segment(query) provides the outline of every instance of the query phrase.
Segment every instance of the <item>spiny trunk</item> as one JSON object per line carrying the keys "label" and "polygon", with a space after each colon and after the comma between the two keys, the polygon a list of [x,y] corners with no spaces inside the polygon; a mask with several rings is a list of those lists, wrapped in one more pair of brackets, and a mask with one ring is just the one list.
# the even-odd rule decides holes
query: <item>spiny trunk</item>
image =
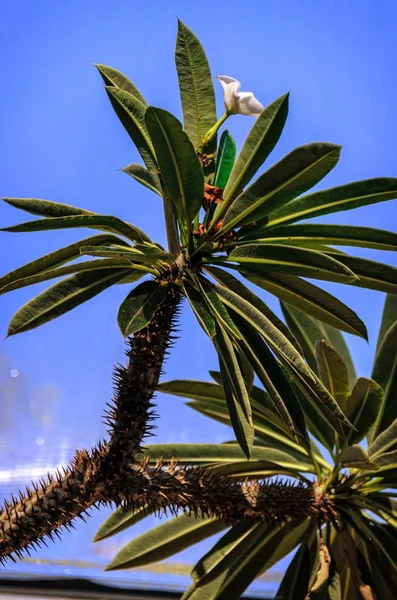
{"label": "spiny trunk", "polygon": [[292,485],[278,481],[259,483],[255,481],[242,483],[205,468],[178,467],[175,462],[165,468],[160,460],[156,467],[150,467],[146,458],[140,465],[133,462],[140,451],[143,437],[150,430],[151,403],[161,372],[164,359],[172,338],[174,323],[181,297],[179,291],[170,287],[165,301],[159,308],[150,324],[131,338],[127,352],[127,367],[118,366],[115,372],[115,396],[107,416],[110,438],[107,443],[99,444],[90,452],[85,450],[78,452],[67,469],[36,484],[17,499],[7,502],[0,516],[0,561],[4,561],[14,553],[20,558],[22,551],[39,546],[45,537],[53,538],[63,527],[68,528],[76,517],[84,518],[84,513],[92,506],[111,502],[128,507],[150,506],[157,511],[185,512],[211,515],[232,523],[248,518],[258,521],[284,522],[311,515],[326,517],[327,506],[317,485]]}
{"label": "spiny trunk", "polygon": [[10,502],[6,501],[0,516],[0,562],[13,552],[20,556],[20,550],[38,545],[45,536],[53,537],[63,527],[68,528],[76,517],[82,517],[87,509],[94,504],[112,501],[120,504],[120,498],[112,496],[115,486],[124,476],[135,456],[141,449],[142,438],[149,430],[151,400],[156,389],[166,352],[172,339],[172,332],[181,296],[179,290],[170,285],[166,298],[147,327],[137,333],[128,341],[127,366],[118,366],[115,371],[115,392],[113,404],[107,414],[110,438],[106,444],[98,444],[90,453],[85,450],[78,452],[66,470],[36,484],[32,484],[33,489],[27,488],[25,493],[19,492],[19,499],[12,498]]}

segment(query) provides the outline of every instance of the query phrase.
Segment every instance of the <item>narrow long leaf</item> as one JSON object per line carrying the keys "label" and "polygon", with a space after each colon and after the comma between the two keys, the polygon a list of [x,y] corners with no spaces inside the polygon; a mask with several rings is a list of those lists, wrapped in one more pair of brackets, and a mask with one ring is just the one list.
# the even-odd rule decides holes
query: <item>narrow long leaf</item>
{"label": "narrow long leaf", "polygon": [[316,250],[293,247],[280,244],[268,244],[264,245],[248,244],[247,245],[238,247],[231,252],[225,262],[236,262],[241,265],[245,265],[253,267],[260,267],[268,272],[284,272],[284,273],[334,281],[349,282],[355,282],[358,278],[350,268],[346,266],[345,262],[325,254]]}
{"label": "narrow long leaf", "polygon": [[201,206],[204,187],[204,179],[202,169],[194,148],[186,133],[182,129],[181,123],[170,113],[159,108],[149,107],[145,115],[145,122],[151,136],[164,183],[177,211],[179,218],[189,226]]}
{"label": "narrow long leaf", "polygon": [[58,217],[78,215],[91,215],[96,214],[90,211],[69,205],[41,199],[31,198],[2,198],[6,203],[16,208],[35,215],[47,217]]}
{"label": "narrow long leaf", "polygon": [[352,285],[360,287],[382,291],[388,293],[397,294],[397,268],[386,264],[359,257],[337,253],[333,250],[327,250],[326,253],[337,260],[355,273],[357,277],[356,281],[347,282]]}
{"label": "narrow long leaf", "polygon": [[123,278],[129,274],[129,270],[102,269],[98,271],[81,272],[54,285],[28,302],[12,317],[8,330],[8,336],[35,328],[58,317],[93,297]]}
{"label": "narrow long leaf", "polygon": [[343,411],[345,412],[348,399],[350,395],[350,387],[348,374],[346,366],[339,354],[324,340],[318,340],[315,345],[316,351],[316,355],[319,377]]}
{"label": "narrow long leaf", "polygon": [[123,235],[129,239],[140,242],[151,242],[150,238],[142,231],[136,227],[112,216],[96,215],[76,215],[63,217],[40,219],[23,223],[13,226],[0,229],[0,231],[17,232],[32,232],[54,230],[76,228],[89,228],[100,229]]}
{"label": "narrow long leaf", "polygon": [[256,243],[260,242],[265,243],[286,243],[299,246],[308,243],[315,242],[320,244],[342,246],[350,246],[393,251],[397,251],[397,234],[393,232],[368,227],[344,225],[318,224],[307,223],[296,225],[285,225],[268,229],[264,228],[262,232],[253,228],[252,233],[247,229],[247,233],[243,237],[244,242],[251,240]]}
{"label": "narrow long leaf", "polygon": [[346,415],[357,431],[352,430],[347,437],[348,444],[355,444],[363,439],[374,424],[380,409],[383,398],[383,390],[374,380],[361,377],[356,382],[346,406]]}
{"label": "narrow long leaf", "polygon": [[93,539],[93,543],[110,537],[126,529],[131,527],[153,513],[154,509],[149,507],[147,504],[134,509],[128,510],[123,506],[118,507],[102,524],[96,533]]}
{"label": "narrow long leaf", "polygon": [[108,96],[114,110],[129,136],[135,145],[145,164],[152,176],[156,177],[157,168],[157,164],[152,143],[145,124],[145,116],[146,106],[142,101],[132,94],[122,89],[112,86],[107,86],[106,89]]}
{"label": "narrow long leaf", "polygon": [[202,294],[196,290],[193,286],[188,284],[188,282],[183,282],[183,289],[186,297],[200,325],[206,334],[212,339],[213,339],[216,334],[216,326],[214,318],[209,309]]}
{"label": "narrow long leaf", "polygon": [[74,243],[70,245],[50,253],[24,265],[7,274],[0,278],[0,289],[18,280],[35,275],[42,272],[62,265],[67,262],[75,259],[80,256],[80,248],[87,245],[100,246],[111,244],[128,245],[125,241],[113,235],[104,234],[90,237]]}
{"label": "narrow long leaf", "polygon": [[235,292],[249,302],[267,317],[277,329],[281,331],[296,349],[301,354],[302,350],[297,339],[273,311],[255,294],[236,278],[225,270],[214,267],[206,267],[206,269],[214,278],[219,283]]}
{"label": "narrow long leaf", "polygon": [[333,144],[319,143],[312,143],[295,149],[285,157],[263,174],[236,199],[226,213],[221,231],[225,231],[254,222],[271,213],[294,198],[311,188],[321,180],[337,164],[340,153],[340,147]]}
{"label": "narrow long leaf", "polygon": [[106,567],[106,571],[130,568],[144,565],[164,559],[178,552],[227,528],[227,524],[216,518],[190,516],[184,514],[142,534],[130,542],[120,550],[110,564]]}
{"label": "narrow long leaf", "polygon": [[142,104],[147,105],[146,101],[134,84],[121,72],[109,66],[101,64],[95,64],[95,66],[98,70],[103,79],[105,86],[113,86],[117,88],[121,89],[129,93],[140,101]]}
{"label": "narrow long leaf", "polygon": [[161,188],[159,182],[158,177],[153,176],[146,168],[138,164],[134,164],[132,163],[127,166],[121,170],[128,175],[158,195],[162,196],[161,192]]}
{"label": "narrow long leaf", "polygon": [[313,193],[294,200],[273,213],[268,223],[268,227],[272,227],[285,223],[292,223],[299,220],[317,217],[336,212],[352,209],[387,200],[393,199],[397,197],[397,178],[375,178],[343,185],[326,190]]}
{"label": "narrow long leaf", "polygon": [[[178,20],[178,31],[176,44],[175,57],[184,118],[184,128],[196,150],[207,131],[215,124],[216,120],[215,94],[208,62],[205,52],[200,42],[191,30]],[[212,145],[208,151],[213,152]]]}
{"label": "narrow long leaf", "polygon": [[371,377],[384,389],[384,395],[377,417],[374,427],[371,431],[369,437],[369,441],[373,442],[379,434],[387,428],[397,417],[397,404],[395,400],[397,392],[397,322],[395,322],[384,335],[383,339],[376,354],[373,371]]}

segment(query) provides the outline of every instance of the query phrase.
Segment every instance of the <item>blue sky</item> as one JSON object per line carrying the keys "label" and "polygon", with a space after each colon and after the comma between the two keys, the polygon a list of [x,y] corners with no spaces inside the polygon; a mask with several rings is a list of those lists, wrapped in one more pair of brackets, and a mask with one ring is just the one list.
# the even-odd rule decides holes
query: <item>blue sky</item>
{"label": "blue sky", "polygon": [[[93,63],[104,63],[116,67],[131,78],[149,102],[182,116],[173,57],[177,16],[196,32],[206,49],[213,74],[227,74],[242,80],[242,90],[252,90],[265,106],[290,89],[290,115],[282,138],[268,164],[297,146],[312,141],[328,141],[343,145],[342,159],[322,187],[375,176],[396,175],[396,142],[397,136],[395,59],[397,52],[395,29],[396,8],[393,1],[250,0],[249,4],[240,1],[180,0],[154,1],[97,0],[93,2],[38,0],[2,0],[0,7],[0,30],[2,50],[2,92],[0,98],[0,196],[38,197],[76,205],[99,212],[116,214],[145,229],[157,242],[165,242],[160,199],[117,170],[139,158],[111,108]],[[118,286],[51,324],[0,343],[0,356],[19,371],[26,399],[15,419],[15,440],[28,433],[28,454],[56,455],[58,460],[68,459],[73,448],[92,445],[104,434],[100,414],[111,393],[112,364],[123,360],[123,342],[116,324],[116,308],[128,291]],[[181,337],[167,363],[167,378],[202,378],[217,364],[211,346],[185,308]],[[159,441],[220,441],[229,435],[225,429],[196,416],[177,399],[159,397]],[[381,293],[329,284],[327,288],[354,307],[367,324],[372,344],[348,336],[360,374],[369,376],[383,300]],[[91,234],[84,231],[36,234],[1,234],[1,272],[5,272],[61,246]],[[397,230],[397,201],[326,217],[325,221],[366,225]],[[29,396],[42,388],[56,390],[57,402],[51,401],[52,421],[39,435],[45,441],[37,447],[35,432],[34,407],[29,406]],[[1,298],[0,328],[4,336],[10,316],[37,291],[29,288]],[[234,116],[227,124],[240,147],[252,124],[251,117]],[[0,205],[0,222],[3,226],[30,219],[6,205]],[[397,265],[396,257],[390,253],[361,253]],[[215,83],[220,116],[223,108],[220,85]],[[11,378],[6,368],[3,379]]]}

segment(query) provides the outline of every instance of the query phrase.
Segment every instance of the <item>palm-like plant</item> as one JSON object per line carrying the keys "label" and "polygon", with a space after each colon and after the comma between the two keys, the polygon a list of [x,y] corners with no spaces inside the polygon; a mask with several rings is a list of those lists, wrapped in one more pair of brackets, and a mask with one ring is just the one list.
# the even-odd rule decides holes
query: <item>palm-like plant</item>
{"label": "palm-like plant", "polygon": [[[250,183],[276,144],[282,132],[288,110],[288,93],[261,111],[235,163],[235,145],[229,133],[224,131],[216,147],[216,133],[230,111],[217,122],[214,92],[206,56],[196,36],[180,22],[176,48],[176,60],[184,117],[184,127],[173,115],[161,109],[148,106],[136,87],[123,75],[112,68],[98,64],[110,101],[146,165],[130,165],[123,170],[163,198],[169,246],[167,251],[134,226],[115,217],[100,215],[78,208],[36,199],[5,199],[10,205],[45,218],[5,228],[9,232],[32,232],[78,227],[98,229],[107,232],[81,241],[32,262],[4,276],[0,281],[2,292],[72,274],[23,306],[10,321],[9,336],[36,327],[62,314],[113,285],[123,283],[128,285],[148,274],[151,278],[133,288],[119,308],[118,322],[125,337],[147,326],[172,287],[186,297],[205,333],[211,338],[219,356],[221,375],[236,438],[248,457],[254,436],[249,390],[254,371],[266,388],[279,413],[295,437],[304,436],[303,415],[293,389],[275,361],[276,357],[324,419],[343,435],[350,425],[320,380],[306,367],[298,341],[266,304],[226,269],[237,271],[244,278],[324,322],[365,338],[366,327],[352,309],[302,277],[346,283],[391,292],[397,291],[397,269],[333,250],[332,245],[356,246],[383,249],[397,249],[397,234],[369,228],[313,224],[294,225],[298,221],[397,197],[397,178],[379,178],[357,182],[303,196],[337,164],[341,147],[327,143],[312,143],[297,148]],[[95,257],[81,262],[74,262],[80,256]]]}
{"label": "palm-like plant", "polygon": [[[182,597],[194,600],[238,599],[252,581],[293,550],[297,551],[287,570],[276,595],[276,599],[306,600],[310,598],[336,600],[395,598],[397,594],[397,509],[395,500],[397,485],[397,410],[395,400],[397,381],[397,297],[389,295],[386,301],[371,378],[357,378],[348,349],[339,331],[284,303],[282,307],[286,321],[305,350],[305,358],[355,427],[348,434],[347,443],[311,408],[303,394],[296,390],[304,411],[311,442],[311,452],[303,445],[297,443],[275,409],[268,394],[254,385],[251,390],[255,439],[251,461],[246,461],[236,443],[152,445],[146,450],[152,461],[161,455],[166,460],[178,455],[182,464],[208,465],[215,471],[243,481],[247,478],[262,480],[278,477],[291,483],[309,485],[317,477],[316,487],[323,495],[323,511],[307,512],[299,518],[283,522],[256,523],[248,519],[230,527],[220,519],[178,517],[134,539],[119,552],[108,568],[117,569],[139,566],[165,558],[217,532],[228,529],[221,539],[198,562],[192,570],[193,584]],[[212,419],[230,425],[220,373],[211,372],[214,382],[179,380],[162,383],[159,387],[162,392],[189,398],[188,406]],[[102,525],[95,540],[104,539],[134,524],[146,514],[142,509],[129,512],[117,511]],[[295,502],[300,503],[300,487],[292,487]]]}
{"label": "palm-like plant", "polygon": [[[313,455],[301,403],[344,439],[351,433],[351,425],[331,393],[304,359],[302,348],[297,338],[257,295],[242,283],[241,277],[327,324],[366,338],[366,327],[354,311],[304,277],[372,288],[393,293],[397,288],[397,269],[334,250],[333,245],[397,249],[397,234],[369,228],[311,224],[295,225],[297,221],[397,197],[397,178],[375,178],[303,196],[337,164],[341,147],[326,143],[313,143],[297,148],[250,183],[279,140],[288,112],[288,94],[278,99],[259,114],[235,162],[235,145],[229,133],[224,130],[217,145],[217,132],[227,117],[239,108],[226,102],[227,112],[217,121],[215,109],[215,97],[207,59],[199,41],[189,29],[179,22],[176,50],[176,60],[185,125],[168,112],[148,105],[141,94],[125,76],[111,67],[97,65],[116,113],[140,153],[145,166],[132,164],[123,170],[163,198],[168,247],[167,251],[135,226],[117,218],[50,201],[24,198],[5,199],[10,205],[44,218],[3,229],[10,232],[31,232],[79,227],[96,229],[103,232],[33,261],[0,279],[1,293],[69,275],[24,305],[12,318],[8,333],[12,335],[46,323],[116,284],[131,284],[144,276],[148,277],[131,290],[119,308],[118,321],[122,334],[130,340],[128,367],[117,369],[115,406],[109,413],[111,440],[91,454],[78,453],[70,474],[76,494],[83,494],[64,515],[44,512],[37,532],[42,536],[79,514],[78,507],[111,500],[130,501],[131,481],[127,490],[103,485],[117,473],[117,486],[131,475],[130,468],[147,428],[147,413],[171,336],[179,299],[185,296],[205,333],[212,339],[219,357],[220,375],[235,436],[245,456],[250,457],[254,436],[253,405],[249,397],[255,373],[263,385],[279,419],[294,441]],[[6,552],[21,546],[23,540],[11,523],[20,506],[14,503],[12,510],[5,510],[6,531],[15,535]],[[63,494],[69,486],[60,475],[57,480]],[[34,493],[35,501],[49,506],[40,493]]]}

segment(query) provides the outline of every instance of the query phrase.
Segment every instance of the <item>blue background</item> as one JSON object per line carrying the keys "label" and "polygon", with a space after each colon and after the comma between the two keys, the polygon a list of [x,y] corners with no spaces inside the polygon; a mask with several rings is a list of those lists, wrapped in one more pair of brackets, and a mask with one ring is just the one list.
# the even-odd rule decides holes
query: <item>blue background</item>
{"label": "blue background", "polygon": [[[396,67],[395,2],[292,0],[209,1],[174,0],[160,1],[1,0],[0,7],[0,29],[2,89],[0,96],[0,195],[7,197],[34,197],[54,200],[125,218],[144,229],[156,242],[165,243],[161,200],[117,170],[140,159],[110,106],[93,62],[109,64],[129,76],[151,104],[162,107],[182,117],[173,57],[177,16],[195,31],[206,49],[213,75],[226,74],[240,79],[243,91],[253,91],[264,106],[290,89],[290,114],[282,139],[270,158],[269,165],[298,145],[313,141],[329,141],[343,145],[342,160],[320,188],[382,175],[396,176]],[[100,415],[112,392],[111,378],[113,365],[123,359],[123,342],[116,323],[116,311],[128,288],[117,286],[47,326],[0,342],[0,480],[2,496],[22,481],[70,460],[75,448],[92,446],[105,434]],[[231,436],[226,428],[206,420],[185,407],[182,400],[159,395],[158,442],[219,442]],[[207,369],[217,367],[213,349],[185,306],[182,315],[181,337],[166,364],[166,378],[207,378]],[[348,336],[359,374],[369,376],[383,302],[381,293],[329,284],[323,286],[354,307],[369,327],[370,345]],[[94,233],[84,230],[35,234],[1,234],[1,272],[7,272],[54,249]],[[63,541],[37,554],[38,559],[79,558],[106,563],[133,533],[92,548],[90,538],[107,511],[86,526],[78,526],[76,534],[64,534]],[[396,230],[396,200],[324,218],[326,222],[358,224]],[[20,290],[1,298],[0,331],[5,335],[10,316],[42,287]],[[252,124],[251,117],[235,116],[227,124],[240,147]],[[31,219],[5,204],[0,206],[0,223],[4,226]],[[397,264],[395,254],[363,251],[359,254]],[[192,563],[202,552],[203,546],[187,551],[180,560]],[[223,111],[221,87],[215,83],[220,116]],[[75,574],[77,568],[69,566],[53,572]],[[141,531],[154,522],[147,520],[135,529]],[[18,377],[11,377],[11,369],[18,369]],[[4,572],[22,568],[8,566]]]}

